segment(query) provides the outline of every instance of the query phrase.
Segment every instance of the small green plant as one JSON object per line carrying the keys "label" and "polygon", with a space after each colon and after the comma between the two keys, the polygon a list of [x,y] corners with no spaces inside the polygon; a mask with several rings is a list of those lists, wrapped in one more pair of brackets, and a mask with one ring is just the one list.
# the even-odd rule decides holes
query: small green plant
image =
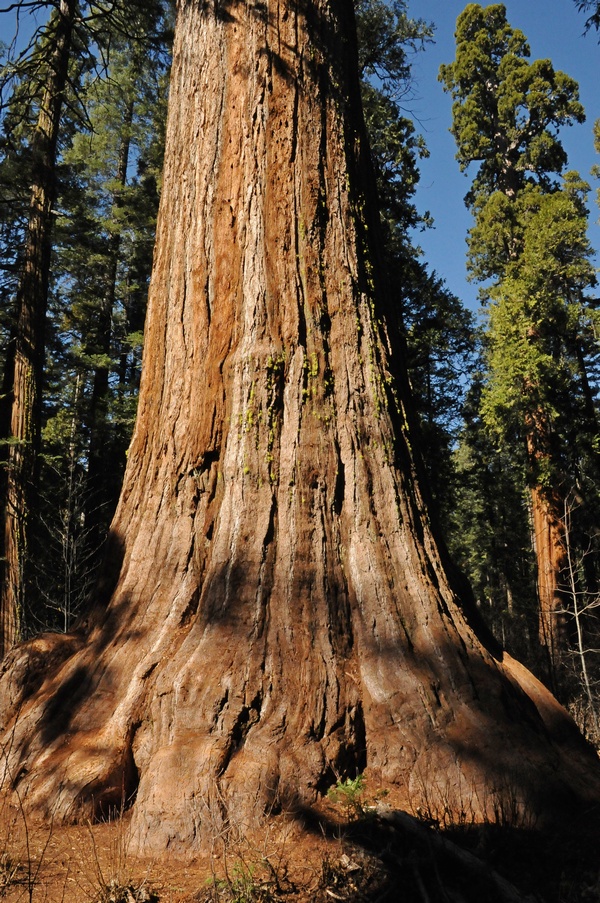
{"label": "small green plant", "polygon": [[359,774],[354,779],[348,778],[344,781],[340,779],[327,791],[327,796],[332,802],[342,805],[345,809],[345,813],[348,820],[358,819],[365,816],[365,802],[364,795],[366,787],[366,780],[363,774]]}
{"label": "small green plant", "polygon": [[230,903],[251,903],[262,898],[258,896],[260,890],[255,877],[255,868],[240,860],[234,864],[229,875],[225,878],[214,880],[214,888],[218,899],[226,900]]}
{"label": "small green plant", "polygon": [[282,886],[281,879],[273,865],[267,860],[249,863],[242,859],[236,862],[225,874],[222,878],[214,876],[209,881],[210,886],[207,895],[200,898],[207,903],[254,903],[276,903],[281,900],[286,892]]}
{"label": "small green plant", "polygon": [[[297,890],[288,877],[287,844],[294,824],[284,816],[275,818],[271,809],[256,808],[254,819],[249,819],[254,829],[249,831],[249,823],[232,812],[225,815],[224,801],[217,785],[208,797],[193,797],[190,801],[190,809],[193,820],[204,831],[209,849],[212,877],[207,881],[205,890],[196,897],[199,903],[279,903]],[[275,798],[273,808],[279,802]],[[253,804],[258,805],[253,797]]]}

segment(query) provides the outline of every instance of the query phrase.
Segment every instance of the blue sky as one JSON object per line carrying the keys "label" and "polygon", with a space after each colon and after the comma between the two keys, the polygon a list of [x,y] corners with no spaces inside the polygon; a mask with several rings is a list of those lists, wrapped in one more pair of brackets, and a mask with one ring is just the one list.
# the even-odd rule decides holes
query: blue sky
{"label": "blue sky", "polygon": [[[411,16],[433,22],[436,28],[435,41],[414,58],[415,95],[409,104],[411,114],[420,120],[420,128],[430,151],[430,158],[421,164],[421,182],[416,196],[420,211],[429,210],[434,217],[435,227],[417,236],[429,266],[446,279],[447,286],[473,309],[478,309],[477,287],[467,282],[465,264],[466,236],[471,220],[462,200],[471,183],[470,175],[461,173],[454,157],[456,149],[453,137],[448,130],[451,124],[451,98],[436,79],[440,64],[452,62],[455,53],[454,34],[456,19],[466,5],[466,0],[409,0],[408,11]],[[591,181],[589,171],[593,163],[600,163],[600,157],[594,153],[592,130],[593,122],[600,117],[600,47],[597,33],[593,30],[584,37],[585,16],[577,10],[574,0],[505,0],[508,22],[523,31],[531,46],[531,58],[550,58],[556,69],[562,70],[579,82],[580,98],[586,110],[587,122],[563,130],[562,139],[569,157],[569,168],[579,170],[593,185],[594,191],[590,197],[591,223],[589,233],[593,247],[600,250],[600,228],[596,222],[600,212],[594,201],[596,184]]]}
{"label": "blue sky", "polygon": [[[470,176],[460,173],[455,157],[455,143],[449,131],[451,123],[451,99],[436,79],[440,64],[452,61],[455,53],[454,34],[456,19],[466,5],[466,0],[408,0],[408,14],[435,24],[435,42],[413,58],[414,95],[407,104],[408,112],[418,120],[417,126],[424,136],[431,156],[421,164],[421,180],[417,195],[417,204],[421,211],[429,210],[434,217],[435,227],[417,236],[429,266],[445,279],[450,289],[472,309],[478,310],[477,287],[467,282],[465,262],[466,247],[465,240],[471,220],[462,200],[470,185]],[[580,97],[586,111],[587,122],[563,130],[562,138],[569,156],[569,168],[576,169],[587,179],[592,165],[600,160],[593,147],[592,124],[600,115],[600,45],[595,31],[583,36],[585,16],[577,10],[574,0],[505,0],[509,22],[524,32],[531,46],[532,58],[550,58],[557,69],[561,69],[577,80],[580,86]],[[600,250],[600,228],[596,221],[600,213],[594,201],[595,191],[590,197],[590,237],[593,247]],[[0,39],[8,41],[13,37],[14,13],[0,17]],[[24,28],[31,29],[30,16],[24,15]]]}

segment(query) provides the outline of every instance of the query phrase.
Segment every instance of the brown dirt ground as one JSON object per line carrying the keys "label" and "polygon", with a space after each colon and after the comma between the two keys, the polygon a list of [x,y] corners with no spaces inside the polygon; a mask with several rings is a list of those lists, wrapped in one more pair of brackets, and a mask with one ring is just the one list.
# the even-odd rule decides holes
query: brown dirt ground
{"label": "brown dirt ground", "polygon": [[[73,825],[41,824],[25,819],[17,807],[5,802],[0,813],[0,899],[13,903],[27,900],[42,903],[135,903],[159,899],[161,903],[197,903],[218,899],[213,890],[216,881],[221,883],[223,899],[236,899],[226,892],[227,876],[241,898],[245,880],[257,887],[265,885],[264,897],[257,893],[256,900],[274,900],[275,879],[279,880],[284,897],[295,903],[321,900],[347,899],[356,865],[347,856],[343,837],[345,816],[326,800],[322,806],[323,821],[328,823],[329,837],[285,817],[273,818],[251,836],[234,830],[224,846],[217,837],[207,853],[185,860],[166,852],[159,856],[142,859],[132,855],[128,847],[128,816],[107,823]],[[324,889],[324,870],[346,872],[344,895]],[[116,894],[117,887],[131,888],[131,896]],[[338,837],[332,827],[338,821]],[[113,882],[113,896],[108,890]]]}
{"label": "brown dirt ground", "polygon": [[[226,838],[217,835],[202,854],[185,860],[168,852],[145,859],[135,857],[129,848],[129,815],[100,824],[60,825],[39,824],[27,819],[14,804],[0,797],[0,899],[9,903],[245,903],[375,903],[437,903],[441,900],[471,903],[600,903],[600,861],[597,855],[599,836],[597,821],[593,830],[583,824],[578,838],[569,830],[543,834],[519,826],[513,829],[478,824],[440,832],[438,820],[404,818],[391,824],[385,815],[353,819],[348,803],[326,799],[311,811],[266,819],[261,829],[248,834],[241,826],[232,826]],[[412,807],[389,795],[382,806],[392,814]]]}

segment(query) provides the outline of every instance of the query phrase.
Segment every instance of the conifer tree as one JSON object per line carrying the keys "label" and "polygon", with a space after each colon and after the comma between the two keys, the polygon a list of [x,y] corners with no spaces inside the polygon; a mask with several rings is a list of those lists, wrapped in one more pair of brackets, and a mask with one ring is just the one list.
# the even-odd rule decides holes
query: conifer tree
{"label": "conifer tree", "polygon": [[[5,91],[15,86],[23,93],[27,110],[32,111],[35,122],[31,129],[28,150],[30,157],[30,185],[29,207],[23,239],[13,312],[10,318],[10,341],[4,361],[3,391],[4,401],[1,409],[0,436],[6,459],[0,495],[1,528],[0,533],[0,657],[9,649],[22,632],[20,623],[31,581],[29,564],[32,559],[32,520],[38,485],[42,422],[42,400],[46,347],[46,324],[57,189],[57,171],[63,112],[70,94],[70,107],[78,103],[75,74],[82,60],[89,60],[92,47],[103,59],[115,34],[127,33],[135,41],[149,34],[144,25],[161,4],[81,3],[76,0],[61,0],[51,7],[49,17],[34,34],[30,46],[3,67],[1,88]],[[17,11],[22,7],[45,13],[48,4],[16,3]]]}
{"label": "conifer tree", "polygon": [[[65,591],[66,577],[62,579],[45,555],[36,565],[36,583],[43,588],[42,607],[61,609],[60,623],[71,620],[82,603],[101,557],[101,548],[118,496],[137,402],[143,326],[158,200],[166,92],[164,88],[166,54],[136,60],[135,48],[113,49],[106,79],[91,78],[82,90],[89,126],[78,130],[63,157],[65,183],[61,203],[61,216],[56,230],[51,303],[52,346],[49,355],[41,497],[45,547],[61,546],[68,536],[78,545],[78,553],[71,565],[76,573],[71,601]],[[71,492],[73,467],[77,473],[77,494]],[[64,498],[64,504],[57,510],[56,498]],[[78,451],[73,460],[73,438]]]}
{"label": "conifer tree", "polygon": [[575,3],[579,11],[589,13],[589,16],[586,21],[586,31],[593,27],[597,30],[600,28],[600,3],[596,0],[575,0]]}
{"label": "conifer tree", "polygon": [[429,272],[414,238],[416,230],[431,227],[429,212],[419,213],[415,203],[415,194],[419,180],[418,160],[428,154],[425,143],[405,109],[409,108],[414,87],[411,72],[412,55],[433,38],[434,28],[422,20],[408,18],[405,2],[384,3],[380,0],[360,0],[356,3],[358,34],[359,68],[364,115],[376,174],[387,266],[396,312],[395,326],[406,343],[406,359],[420,425],[421,442],[431,490],[445,526],[450,526],[445,515],[451,510],[452,446],[456,440],[465,381],[473,355],[473,318],[437,275]]}
{"label": "conifer tree", "polygon": [[42,386],[45,350],[45,327],[51,247],[52,209],[56,196],[56,161],[61,115],[67,81],[77,6],[76,0],[62,0],[51,16],[40,50],[40,62],[44,87],[39,98],[39,108],[31,142],[31,189],[22,265],[16,293],[16,310],[13,334],[5,362],[4,386],[9,396],[4,423],[0,424],[0,439],[9,446],[2,502],[0,597],[0,658],[20,636],[20,621],[26,594],[26,571],[30,541],[30,521],[36,484],[41,432]]}
{"label": "conifer tree", "polygon": [[[449,512],[447,534],[451,553],[470,581],[479,608],[498,641],[513,654],[532,664],[537,664],[534,651],[538,634],[535,565],[532,551],[528,509],[528,495],[524,456],[514,444],[505,443],[499,448],[495,436],[486,428],[481,415],[482,374],[483,362],[479,360],[471,381],[462,413],[463,423],[453,450],[451,491],[453,503]],[[482,351],[480,340],[478,346],[480,355]]]}
{"label": "conifer tree", "polygon": [[437,541],[421,486],[418,442],[391,300],[382,279],[377,204],[360,103],[352,6],[347,0],[312,0],[308,3],[202,5],[181,0],[178,5],[161,201],[146,331],[140,403],[120,501],[112,524],[107,571],[91,613],[71,636],[47,635],[12,652],[0,678],[0,722],[5,728],[7,768],[28,809],[63,819],[100,816],[120,801],[130,806],[133,840],[140,850],[194,852],[232,819],[253,827],[274,811],[308,813],[336,779],[368,772],[370,779],[425,806],[430,787],[447,787],[443,806],[464,813],[464,787],[480,810],[509,778],[512,805],[528,811],[596,802],[600,793],[600,766],[548,691],[490,640]]}
{"label": "conifer tree", "polygon": [[[587,222],[582,183],[574,173],[559,180],[567,158],[558,136],[559,127],[584,120],[576,83],[546,60],[529,61],[530,50],[523,34],[508,24],[504,5],[469,4],[457,21],[455,62],[441,67],[440,78],[453,97],[453,128],[461,169],[474,163],[479,165],[466,200],[476,219],[469,236],[469,266],[473,277],[487,283],[483,296],[491,300],[489,315],[487,384],[482,396],[482,412],[487,425],[505,438],[524,444],[530,489],[538,578],[539,636],[553,666],[566,642],[560,585],[564,543],[563,506],[569,480],[574,481],[576,454],[569,457],[565,431],[557,426],[571,414],[573,392],[584,408],[591,400],[585,397],[585,364],[581,339],[589,316],[583,293],[595,282],[585,233]],[[590,410],[583,424],[589,435]]]}

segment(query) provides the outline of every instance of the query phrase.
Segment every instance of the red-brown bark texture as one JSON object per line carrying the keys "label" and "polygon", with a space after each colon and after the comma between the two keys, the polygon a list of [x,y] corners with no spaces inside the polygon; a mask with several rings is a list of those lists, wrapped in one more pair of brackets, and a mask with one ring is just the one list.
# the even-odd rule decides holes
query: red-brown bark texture
{"label": "red-brown bark texture", "polygon": [[[568,635],[566,613],[567,601],[561,591],[566,563],[565,522],[565,503],[558,488],[547,489],[538,481],[531,488],[531,514],[533,541],[537,570],[538,618],[540,644],[547,654],[550,671],[554,672],[568,648]],[[526,416],[527,436],[526,441],[530,472],[538,475],[547,471],[553,459],[552,448],[552,428],[548,417],[543,410],[539,409]]]}
{"label": "red-brown bark texture", "polygon": [[546,649],[551,666],[558,666],[567,646],[568,634],[565,611],[567,603],[561,590],[561,582],[566,561],[565,538],[565,527],[563,519],[558,513],[559,507],[559,499],[556,495],[549,498],[538,486],[531,489],[532,507],[532,524],[537,567],[537,580],[539,607],[539,634],[540,644]]}
{"label": "red-brown bark texture", "polygon": [[1,679],[7,765],[29,807],[66,819],[105,810],[125,797],[138,849],[191,849],[205,837],[215,810],[243,817],[281,806],[292,810],[312,805],[337,777],[366,771],[377,785],[403,788],[417,806],[424,787],[456,785],[482,802],[504,782],[536,809],[598,795],[598,766],[566,714],[524,669],[484,645],[469,624],[437,550],[415,474],[396,339],[387,335],[387,305],[379,287],[370,175],[359,110],[351,0],[271,0],[255,3],[179,4],[171,86],[165,171],[149,306],[139,412],[121,499],[112,527],[109,577],[78,636],[39,638],[8,656]]}

